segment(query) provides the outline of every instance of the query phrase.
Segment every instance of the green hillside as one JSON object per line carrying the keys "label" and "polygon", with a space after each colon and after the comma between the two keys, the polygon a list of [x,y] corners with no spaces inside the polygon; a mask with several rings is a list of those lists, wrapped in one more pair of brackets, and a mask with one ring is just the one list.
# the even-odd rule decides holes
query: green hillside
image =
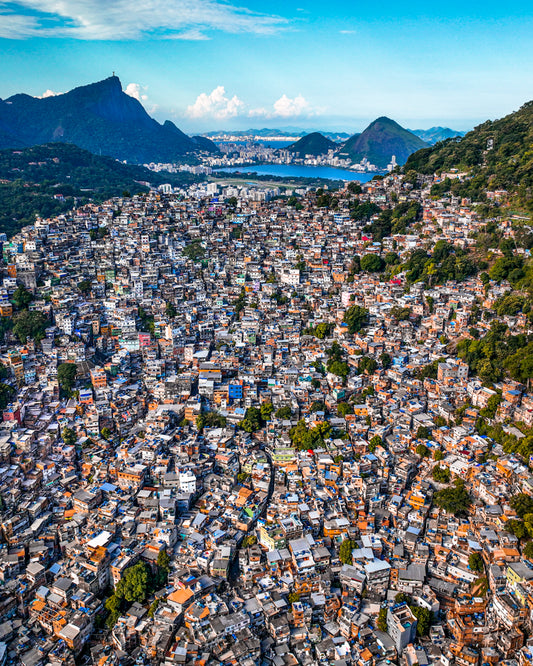
{"label": "green hillside", "polygon": [[365,158],[371,163],[381,168],[386,168],[394,154],[398,164],[404,164],[410,154],[427,145],[421,139],[402,127],[394,121],[385,117],[380,117],[371,123],[361,134],[352,136],[342,147],[338,153],[340,157],[348,157],[354,162],[359,163]]}
{"label": "green hillside", "polygon": [[334,149],[338,146],[334,142],[327,138],[319,132],[313,132],[303,137],[286,148],[287,150],[296,154],[302,157],[309,155],[317,156],[327,154],[330,149]]}
{"label": "green hillside", "polygon": [[70,144],[54,143],[20,150],[9,149],[0,151],[0,231],[12,235],[25,225],[33,223],[36,216],[49,217],[89,201],[99,202],[126,192],[135,193],[148,190],[140,181],[156,185],[167,183],[177,185],[198,182],[199,178],[186,173],[155,173],[141,166],[127,165],[108,157],[98,156]]}
{"label": "green hillside", "polygon": [[524,105],[517,111],[499,120],[486,122],[480,125],[460,139],[451,139],[438,143],[433,147],[420,150],[409,157],[405,165],[405,171],[413,170],[425,174],[439,173],[453,169],[468,173],[471,178],[463,184],[450,185],[457,194],[483,198],[483,190],[504,189],[515,195],[520,204],[533,211],[533,100]]}

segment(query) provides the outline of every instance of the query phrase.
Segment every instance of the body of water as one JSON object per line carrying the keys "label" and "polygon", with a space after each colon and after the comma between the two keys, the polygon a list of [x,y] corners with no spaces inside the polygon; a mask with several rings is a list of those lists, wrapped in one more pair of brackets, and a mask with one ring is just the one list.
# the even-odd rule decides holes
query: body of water
{"label": "body of water", "polygon": [[215,170],[230,173],[236,173],[266,175],[278,177],[294,177],[321,178],[333,180],[340,180],[366,182],[372,179],[377,174],[373,173],[359,173],[343,169],[327,166],[288,165],[276,164],[269,164],[265,165],[259,165],[236,167],[228,167]]}

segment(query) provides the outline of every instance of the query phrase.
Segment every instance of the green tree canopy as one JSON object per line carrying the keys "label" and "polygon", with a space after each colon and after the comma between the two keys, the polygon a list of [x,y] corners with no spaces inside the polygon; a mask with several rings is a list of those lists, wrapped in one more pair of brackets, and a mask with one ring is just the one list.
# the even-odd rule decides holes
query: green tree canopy
{"label": "green tree canopy", "polygon": [[115,587],[115,594],[118,598],[122,598],[129,602],[145,602],[150,588],[151,578],[150,570],[144,562],[140,562],[125,570],[120,580]]}
{"label": "green tree canopy", "polygon": [[69,396],[71,395],[77,374],[77,367],[75,363],[70,363],[66,362],[58,365],[57,374],[58,383],[61,389]]}
{"label": "green tree canopy", "polygon": [[276,418],[284,420],[287,420],[291,418],[292,414],[292,410],[290,406],[286,405],[281,407],[277,410],[275,414]]}
{"label": "green tree canopy", "polygon": [[354,541],[350,540],[349,538],[345,538],[342,542],[339,549],[339,558],[342,563],[350,565],[352,564],[353,560],[352,552],[356,545]]}
{"label": "green tree canopy", "polygon": [[437,506],[449,513],[452,513],[456,515],[466,512],[471,503],[471,498],[464,486],[464,482],[460,480],[456,480],[454,484],[435,493],[434,497],[434,501]]}
{"label": "green tree canopy", "polygon": [[479,553],[475,552],[469,555],[468,561],[468,565],[471,570],[477,572],[482,572],[484,569],[484,564],[482,556]]}
{"label": "green tree canopy", "polygon": [[21,344],[25,344],[28,338],[38,342],[44,338],[45,331],[48,321],[43,313],[38,311],[31,311],[23,310],[15,315],[13,331],[18,338]]}
{"label": "green tree canopy", "polygon": [[15,291],[12,298],[12,302],[14,306],[18,309],[26,309],[32,301],[33,297],[32,293],[27,290],[23,285],[19,285]]}

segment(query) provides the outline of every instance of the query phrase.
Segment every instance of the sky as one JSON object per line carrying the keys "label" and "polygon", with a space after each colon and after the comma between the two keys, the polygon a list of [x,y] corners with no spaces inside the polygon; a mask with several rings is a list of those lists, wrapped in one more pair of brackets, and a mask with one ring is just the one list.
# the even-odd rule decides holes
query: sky
{"label": "sky", "polygon": [[411,130],[441,125],[463,130],[514,111],[533,96],[533,2],[517,0],[513,3],[448,0],[444,3],[336,0],[273,0],[0,0],[0,99],[22,91],[35,96],[57,94],[117,74],[125,90],[141,101],[149,113],[161,121],[169,118],[186,132],[264,127],[359,131],[378,116],[387,115]]}

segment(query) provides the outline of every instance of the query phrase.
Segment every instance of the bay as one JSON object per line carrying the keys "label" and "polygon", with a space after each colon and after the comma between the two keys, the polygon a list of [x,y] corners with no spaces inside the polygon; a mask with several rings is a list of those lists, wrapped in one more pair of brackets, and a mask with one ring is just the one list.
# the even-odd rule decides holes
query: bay
{"label": "bay", "polygon": [[233,167],[226,167],[214,170],[231,173],[255,174],[282,177],[294,177],[321,178],[333,180],[337,180],[369,182],[377,173],[359,173],[348,170],[327,166],[288,165],[282,164],[264,164],[260,165]]}

